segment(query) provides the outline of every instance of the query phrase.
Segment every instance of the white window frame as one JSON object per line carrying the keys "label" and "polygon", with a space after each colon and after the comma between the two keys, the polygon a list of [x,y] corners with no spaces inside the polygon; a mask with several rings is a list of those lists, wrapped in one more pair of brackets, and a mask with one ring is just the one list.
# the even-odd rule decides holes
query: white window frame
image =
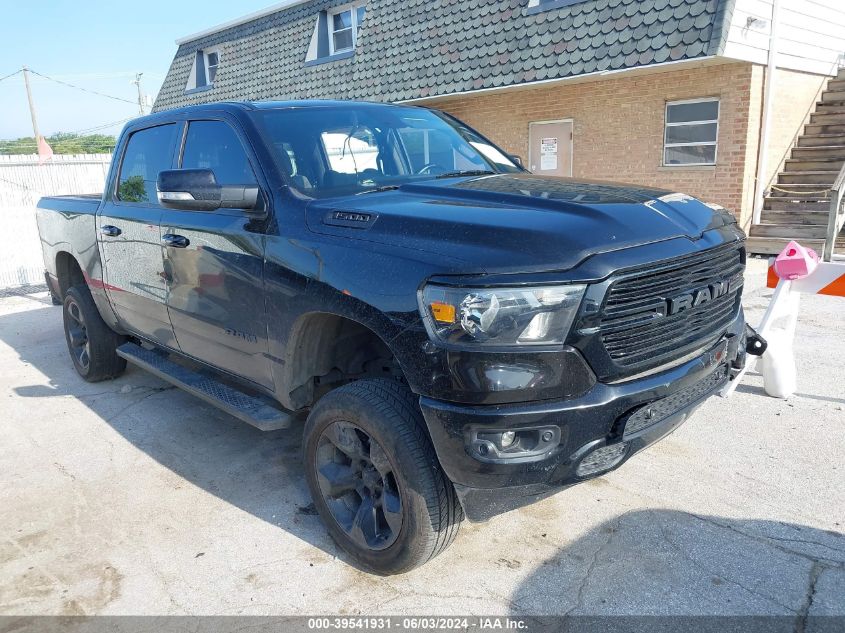
{"label": "white window frame", "polygon": [[[701,166],[716,166],[718,158],[719,118],[721,111],[720,97],[704,97],[694,99],[671,101],[666,101],[664,115],[664,139],[661,164],[665,167],[682,169],[686,167]],[[716,118],[711,120],[701,120],[669,123],[669,110],[671,106],[705,102],[716,102],[717,106]],[[668,131],[670,127],[712,124],[716,124],[715,141],[692,142],[686,143],[667,143]],[[685,163],[666,163],[666,149],[677,147],[689,147],[692,146],[714,146],[714,157],[713,162]]]}
{"label": "white window frame", "polygon": [[[327,24],[329,51],[330,55],[332,55],[354,51],[357,45],[358,33],[360,25],[358,18],[358,10],[363,8],[366,12],[365,3],[346,5],[328,12],[327,17]],[[334,34],[348,29],[344,29],[334,30],[334,16],[347,12],[351,12],[351,21],[352,47],[340,49],[335,49],[334,40]]]}
{"label": "white window frame", "polygon": [[[217,48],[203,49],[204,63],[205,77],[207,86],[213,86],[217,71],[220,65],[221,53],[220,49]],[[216,54],[217,58],[217,64],[215,64],[215,76],[213,80],[210,76],[209,71],[210,66],[209,61],[209,56],[212,54]]]}
{"label": "white window frame", "polygon": [[[221,47],[217,46],[206,49],[200,49],[196,51],[188,80],[185,87],[185,92],[190,92],[199,89],[211,89],[214,85],[214,81],[210,80],[209,69],[209,55],[213,54],[217,54],[217,62],[216,67],[218,73],[221,63],[222,51]],[[204,86],[198,86],[199,80],[204,80]],[[197,58],[201,56],[202,67],[201,69]],[[200,72],[202,72],[202,77],[198,77]]]}

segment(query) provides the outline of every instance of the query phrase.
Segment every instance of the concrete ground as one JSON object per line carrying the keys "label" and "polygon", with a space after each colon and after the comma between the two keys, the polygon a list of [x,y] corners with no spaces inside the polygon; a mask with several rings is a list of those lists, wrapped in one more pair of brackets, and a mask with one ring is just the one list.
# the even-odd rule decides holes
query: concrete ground
{"label": "concrete ground", "polygon": [[[778,614],[794,617],[798,627],[806,614],[845,614],[845,326],[845,299],[804,296],[796,344],[799,378],[798,395],[784,402],[764,395],[761,377],[752,371],[732,399],[711,399],[685,426],[617,471],[481,525],[465,525],[454,546],[427,566],[401,577],[379,578],[355,570],[328,537],[314,512],[303,480],[298,433],[287,431],[263,434],[134,368],[116,381],[87,385],[75,375],[63,341],[60,310],[42,294],[0,298],[0,614],[359,614]],[[757,322],[772,292],[763,289],[764,261],[753,260],[750,267],[745,300],[751,323]]]}

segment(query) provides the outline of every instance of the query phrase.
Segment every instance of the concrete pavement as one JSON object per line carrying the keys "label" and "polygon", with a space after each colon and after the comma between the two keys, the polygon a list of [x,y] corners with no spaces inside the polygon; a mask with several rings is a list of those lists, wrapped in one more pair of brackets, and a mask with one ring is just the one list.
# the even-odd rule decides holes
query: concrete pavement
{"label": "concrete pavement", "polygon": [[[303,479],[298,429],[264,434],[134,368],[116,381],[87,385],[75,375],[63,341],[60,310],[39,294],[0,299],[0,614],[564,614],[783,614],[800,622],[807,614],[845,614],[845,299],[804,296],[798,331],[799,394],[786,402],[763,395],[761,377],[752,371],[731,400],[711,399],[692,419],[671,436],[611,474],[481,525],[465,524],[455,544],[431,564],[401,577],[379,578],[355,570],[328,538],[311,504]],[[751,324],[757,321],[772,292],[763,289],[764,261],[751,261],[745,298]]]}

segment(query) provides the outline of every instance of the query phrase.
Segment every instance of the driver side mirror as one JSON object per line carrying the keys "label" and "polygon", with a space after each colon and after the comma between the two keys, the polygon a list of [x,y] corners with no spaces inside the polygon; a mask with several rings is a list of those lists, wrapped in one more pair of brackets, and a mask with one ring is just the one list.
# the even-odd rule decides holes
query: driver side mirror
{"label": "driver side mirror", "polygon": [[163,207],[181,210],[212,211],[221,208],[241,209],[250,212],[263,211],[263,206],[259,208],[259,187],[254,185],[221,186],[217,182],[213,171],[208,169],[179,169],[160,172],[157,179],[158,200]]}
{"label": "driver side mirror", "polygon": [[524,166],[523,160],[521,156],[514,154],[508,155],[508,157],[516,164],[521,167],[525,167]]}

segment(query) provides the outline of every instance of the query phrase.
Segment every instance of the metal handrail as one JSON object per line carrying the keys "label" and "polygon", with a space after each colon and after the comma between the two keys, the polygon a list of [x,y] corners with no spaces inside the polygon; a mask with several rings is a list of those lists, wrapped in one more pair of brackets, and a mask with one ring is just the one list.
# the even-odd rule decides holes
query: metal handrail
{"label": "metal handrail", "polygon": [[845,197],[845,166],[844,164],[839,173],[830,190],[830,206],[827,231],[822,256],[823,261],[831,261],[834,255],[837,237],[845,221],[845,213],[843,213],[843,197]]}

